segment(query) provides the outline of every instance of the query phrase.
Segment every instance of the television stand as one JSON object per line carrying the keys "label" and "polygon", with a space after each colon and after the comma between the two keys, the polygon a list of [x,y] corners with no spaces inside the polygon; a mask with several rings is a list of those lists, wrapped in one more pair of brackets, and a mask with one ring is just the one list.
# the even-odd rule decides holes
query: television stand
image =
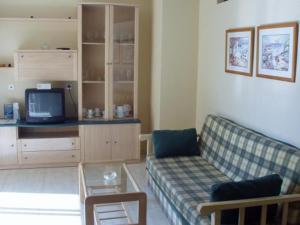
{"label": "television stand", "polygon": [[65,163],[78,163],[80,160],[80,147],[79,126],[63,126],[63,124],[44,124],[36,125],[31,124],[26,126],[18,128],[19,146],[19,160],[22,165],[42,164]]}

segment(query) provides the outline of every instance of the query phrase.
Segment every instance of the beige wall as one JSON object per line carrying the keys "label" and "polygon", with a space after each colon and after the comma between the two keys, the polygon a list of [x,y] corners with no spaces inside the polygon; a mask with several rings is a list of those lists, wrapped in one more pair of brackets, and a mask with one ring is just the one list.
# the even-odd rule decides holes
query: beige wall
{"label": "beige wall", "polygon": [[153,7],[153,47],[152,70],[152,124],[154,129],[179,129],[195,126],[196,108],[195,104],[196,100],[197,58],[198,32],[198,0],[191,0],[187,1],[181,0],[154,0]]}
{"label": "beige wall", "polygon": [[297,82],[291,83],[253,77],[252,78],[228,74],[224,73],[225,61],[225,30],[229,28],[243,27],[292,21],[299,21],[300,15],[300,0],[253,0],[249,1],[239,0],[231,0],[228,2],[217,5],[216,1],[208,0],[200,0],[199,17],[199,64],[197,106],[197,126],[200,130],[207,114],[211,113],[220,114],[275,138],[291,143],[300,147],[300,106],[299,102],[300,96],[300,57],[298,57]]}
{"label": "beige wall", "polygon": [[[77,49],[77,23],[75,22],[60,23],[54,22],[32,22],[10,21],[0,20],[0,63],[13,64],[13,54],[18,49],[40,49],[45,43],[51,48],[62,47],[64,46],[73,49]],[[32,16],[39,17],[56,17],[61,18],[70,17],[75,18],[77,10],[76,5],[77,0],[68,0],[64,1],[56,0],[46,0],[42,2],[38,0],[21,1],[15,0],[0,0],[0,12],[1,18],[10,17],[28,17]],[[14,81],[14,71],[0,71],[0,117],[3,117],[3,103],[18,101],[21,105],[22,113],[24,116],[24,96],[26,88],[35,88],[37,82],[32,82],[28,81],[24,82],[18,82]],[[66,94],[66,112],[68,116],[75,116],[75,111],[68,94]],[[77,82],[67,82],[72,84],[73,88],[73,97],[77,100]],[[57,82],[52,84],[55,87],[64,87],[65,82]],[[14,84],[16,90],[12,91],[8,91],[8,84]]]}
{"label": "beige wall", "polygon": [[[46,42],[50,48],[54,48],[63,46],[77,49],[77,24],[69,22],[65,23],[41,22],[43,23],[29,22],[9,22],[0,20],[0,63],[13,63],[13,53],[18,49],[40,49]],[[139,85],[139,116],[142,121],[142,131],[147,133],[150,129],[150,80],[151,58],[151,0],[131,0],[107,1],[103,0],[102,2],[121,2],[136,3],[140,5],[140,36]],[[64,18],[68,17],[77,18],[77,4],[78,0],[28,0],[24,1],[16,0],[0,0],[0,17],[30,17],[31,15],[37,17],[53,17]],[[0,117],[3,113],[2,106],[5,102],[15,101],[24,102],[24,91],[26,88],[35,87],[36,82],[15,82],[13,78],[13,71],[7,72],[0,71]],[[8,84],[15,84],[15,91],[7,91]],[[72,89],[77,90],[75,82]],[[63,82],[55,85],[62,86]]]}

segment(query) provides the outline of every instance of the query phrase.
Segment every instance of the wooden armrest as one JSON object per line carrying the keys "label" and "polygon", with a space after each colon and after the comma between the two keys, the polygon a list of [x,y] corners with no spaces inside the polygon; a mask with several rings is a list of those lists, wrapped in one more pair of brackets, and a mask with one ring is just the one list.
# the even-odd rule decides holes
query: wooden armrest
{"label": "wooden armrest", "polygon": [[212,202],[200,204],[198,205],[197,209],[201,216],[207,216],[212,213],[219,211],[230,209],[237,209],[250,207],[259,206],[265,206],[274,204],[287,203],[296,202],[300,202],[300,194],[293,194],[289,195],[285,195],[272,197],[257,198],[251,199],[238,200],[230,201],[216,202]]}
{"label": "wooden armrest", "polygon": [[142,134],[140,135],[139,136],[139,140],[142,141],[146,141],[147,143],[147,156],[152,154],[153,149],[152,146],[152,134]]}

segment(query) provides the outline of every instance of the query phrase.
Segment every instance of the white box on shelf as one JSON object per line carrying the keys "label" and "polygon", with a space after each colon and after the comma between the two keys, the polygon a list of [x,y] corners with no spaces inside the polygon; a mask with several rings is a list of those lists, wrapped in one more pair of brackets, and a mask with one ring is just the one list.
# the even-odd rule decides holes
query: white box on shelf
{"label": "white box on shelf", "polygon": [[37,89],[40,90],[50,90],[52,88],[51,83],[38,83],[37,85]]}

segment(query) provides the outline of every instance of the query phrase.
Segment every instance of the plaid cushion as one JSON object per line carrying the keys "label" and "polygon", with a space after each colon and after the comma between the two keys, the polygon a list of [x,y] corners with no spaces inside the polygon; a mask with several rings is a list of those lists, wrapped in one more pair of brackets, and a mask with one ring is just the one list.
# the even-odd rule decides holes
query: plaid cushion
{"label": "plaid cushion", "polygon": [[[283,178],[283,183],[281,193],[283,194],[300,193],[300,150],[296,148],[265,136],[236,124],[230,121],[220,117],[209,115],[206,120],[200,136],[200,148],[202,157],[212,164],[219,170],[233,180],[237,181],[259,177],[271,174],[278,174]],[[291,209],[289,219],[290,224],[299,224],[300,219],[299,206],[294,205],[295,210]]]}
{"label": "plaid cushion", "polygon": [[295,148],[257,133],[253,131],[240,126],[230,121],[220,117],[209,115],[206,120],[200,138],[200,146],[202,157],[212,164],[223,173],[234,181],[238,181],[247,179],[251,179],[271,174],[279,174],[283,180],[282,194],[286,194],[293,193],[300,182],[300,151]]}
{"label": "plaid cushion", "polygon": [[[148,182],[151,189],[155,195],[162,207],[172,225],[190,225],[182,216],[180,212],[176,210],[164,193],[156,183],[156,181],[150,176],[148,176]],[[202,219],[201,220],[201,225],[211,225],[209,218],[204,218]]]}
{"label": "plaid cushion", "polygon": [[230,179],[223,174],[206,161],[199,156],[189,157],[168,158],[162,159],[155,159],[154,156],[150,156],[147,161],[147,169],[150,175],[155,181],[167,198],[176,209],[181,212],[183,217],[191,224],[203,225],[207,218],[201,218],[197,210],[198,204],[210,201],[209,200],[210,190],[212,185],[221,182],[229,181]]}

